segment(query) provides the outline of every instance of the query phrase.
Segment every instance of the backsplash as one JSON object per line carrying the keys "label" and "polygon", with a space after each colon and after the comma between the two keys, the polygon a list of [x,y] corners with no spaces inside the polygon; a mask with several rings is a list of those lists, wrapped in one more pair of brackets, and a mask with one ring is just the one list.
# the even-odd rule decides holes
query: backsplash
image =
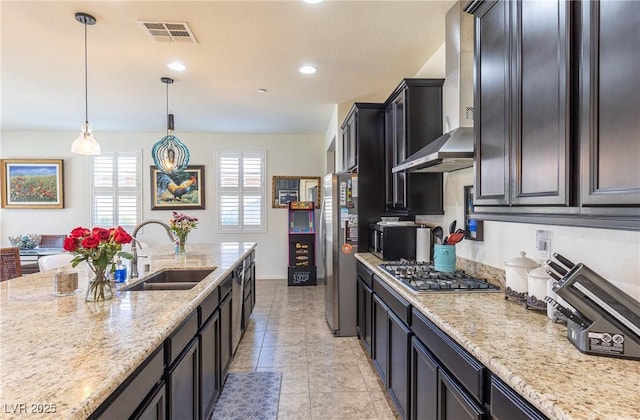
{"label": "backsplash", "polygon": [[484,264],[477,261],[470,260],[459,256],[456,257],[456,269],[462,270],[467,274],[474,277],[487,280],[489,283],[497,285],[502,289],[504,289],[506,284],[505,271],[501,269]]}

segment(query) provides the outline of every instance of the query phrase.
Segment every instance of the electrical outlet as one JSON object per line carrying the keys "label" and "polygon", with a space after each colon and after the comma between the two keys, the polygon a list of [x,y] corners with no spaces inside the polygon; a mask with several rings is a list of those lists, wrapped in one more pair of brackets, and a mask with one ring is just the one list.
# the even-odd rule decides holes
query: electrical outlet
{"label": "electrical outlet", "polygon": [[538,252],[540,258],[545,261],[551,258],[550,245],[549,232],[542,230],[536,230],[536,249]]}

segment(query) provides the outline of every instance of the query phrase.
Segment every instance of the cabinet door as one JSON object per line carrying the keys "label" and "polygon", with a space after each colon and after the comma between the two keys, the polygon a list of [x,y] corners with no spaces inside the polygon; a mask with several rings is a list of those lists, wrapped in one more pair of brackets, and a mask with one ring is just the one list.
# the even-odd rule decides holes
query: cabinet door
{"label": "cabinet door", "polygon": [[480,6],[474,13],[475,25],[475,60],[476,78],[474,104],[475,115],[474,128],[475,156],[475,205],[508,205],[510,196],[509,187],[510,161],[509,129],[510,125],[509,96],[510,86],[509,23],[509,1],[500,0],[496,2],[488,2]]}
{"label": "cabinet door", "polygon": [[388,311],[388,338],[389,342],[388,371],[388,384],[389,392],[396,405],[399,412],[402,418],[406,418],[409,406],[409,377],[410,343],[411,331],[392,311]]}
{"label": "cabinet door", "polygon": [[580,68],[581,83],[580,87],[581,180],[581,201],[583,206],[636,206],[640,205],[640,171],[637,166],[640,159],[640,54],[640,32],[637,25],[640,20],[640,3],[635,1],[594,1],[582,3],[581,21],[582,41]]}
{"label": "cabinet door", "polygon": [[411,383],[410,392],[411,414],[410,418],[422,420],[436,420],[438,412],[437,406],[438,398],[438,365],[434,357],[431,355],[417,338],[413,337],[411,341]]}
{"label": "cabinet door", "polygon": [[569,205],[569,185],[571,172],[570,135],[570,46],[571,24],[570,1],[544,2],[528,0],[512,3],[511,33],[513,42],[512,140],[512,205]]}
{"label": "cabinet door", "polygon": [[388,349],[388,319],[387,308],[383,301],[378,296],[374,294],[373,299],[373,351],[372,360],[386,388],[387,384]]}
{"label": "cabinet door", "polygon": [[220,304],[220,336],[219,340],[220,350],[220,372],[221,374],[219,383],[223,384],[227,374],[230,365],[232,354],[232,316],[231,293],[228,293],[223,299]]}
{"label": "cabinet door", "polygon": [[161,383],[152,394],[151,397],[142,408],[140,412],[135,414],[133,418],[137,420],[164,420],[166,417],[166,389],[164,383]]}
{"label": "cabinet door", "polygon": [[439,419],[444,420],[481,420],[487,417],[483,408],[458,384],[447,373],[444,369],[439,369]]}
{"label": "cabinet door", "polygon": [[192,340],[190,345],[186,348],[173,368],[167,375],[169,399],[168,403],[170,416],[171,419],[180,420],[190,420],[198,417],[199,413],[199,345],[197,337]]}
{"label": "cabinet door", "polygon": [[394,199],[394,184],[395,174],[392,173],[392,169],[395,165],[394,148],[395,144],[394,135],[394,111],[393,104],[390,104],[385,110],[384,150],[385,158],[385,205],[387,209],[391,209],[393,207]]}
{"label": "cabinet door", "polygon": [[218,381],[220,376],[219,371],[220,371],[218,359],[219,353],[219,313],[215,312],[205,323],[201,328],[199,333],[200,343],[200,365],[201,369],[200,388],[200,411],[202,418],[209,418],[209,412],[218,395],[220,384]]}
{"label": "cabinet door", "polygon": [[372,289],[363,281],[362,281],[359,276],[357,284],[357,326],[359,338],[363,341],[364,346],[370,358],[372,352],[371,345],[372,331]]}
{"label": "cabinet door", "polygon": [[[405,160],[407,156],[405,108],[406,103],[405,98],[405,91],[402,91],[392,103],[394,119],[393,131],[394,147],[394,166]],[[393,206],[396,208],[406,208],[406,193],[407,183],[406,178],[407,174],[404,170],[403,172],[398,172],[393,174]]]}

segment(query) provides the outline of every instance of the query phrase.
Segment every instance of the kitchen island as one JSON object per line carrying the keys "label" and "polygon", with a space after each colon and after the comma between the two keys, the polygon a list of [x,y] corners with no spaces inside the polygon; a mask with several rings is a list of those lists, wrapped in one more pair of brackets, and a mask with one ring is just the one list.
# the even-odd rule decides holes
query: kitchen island
{"label": "kitchen island", "polygon": [[117,291],[114,299],[104,302],[86,303],[87,273],[79,270],[79,292],[73,296],[53,297],[52,290],[54,271],[32,274],[0,283],[0,418],[50,418],[83,419],[88,417],[97,409],[144,363],[161,348],[174,331],[192,317],[204,300],[218,290],[218,286],[253,252],[256,244],[251,242],[212,244],[192,244],[186,256],[174,256],[171,246],[145,249],[148,258],[140,260],[140,265],[149,264],[149,273],[141,272],[140,278],[129,280],[127,287],[143,281],[155,272],[165,269],[216,269],[190,290],[134,291]]}
{"label": "kitchen island", "polygon": [[[433,346],[436,358],[443,354],[440,366],[444,366],[442,376],[455,377],[463,365],[468,364],[475,369],[469,376],[457,378],[460,382],[476,388],[478,394],[483,394],[479,401],[493,410],[497,400],[512,390],[545,416],[554,419],[640,419],[640,361],[628,360],[582,354],[566,339],[566,325],[553,323],[544,313],[525,309],[520,305],[505,299],[503,293],[414,293],[377,266],[383,261],[370,254],[356,254],[356,259],[372,272],[374,280],[373,289],[375,295],[377,281],[382,282],[381,295],[384,299],[386,287],[408,305],[410,315],[405,317],[413,334],[408,331],[409,347],[422,340],[418,345]],[[447,341],[469,354],[456,359],[455,351],[437,354]],[[460,362],[456,365],[447,364],[448,359]],[[424,393],[420,393],[422,401],[429,397]],[[424,325],[436,325],[430,331]],[[480,381],[467,380],[483,376]],[[412,401],[407,410],[415,409],[412,405]],[[400,316],[406,315],[400,307]],[[376,294],[374,301],[381,301]],[[432,331],[440,329],[440,335]]]}

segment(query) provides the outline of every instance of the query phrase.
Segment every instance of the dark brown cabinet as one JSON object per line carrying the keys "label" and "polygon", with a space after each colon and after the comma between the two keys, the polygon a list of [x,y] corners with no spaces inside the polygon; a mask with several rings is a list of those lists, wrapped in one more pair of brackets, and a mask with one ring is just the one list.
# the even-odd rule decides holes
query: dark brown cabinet
{"label": "dark brown cabinet", "polygon": [[375,294],[373,296],[373,311],[372,309],[373,323],[372,350],[372,361],[386,388],[387,383],[388,347],[388,307],[380,297]]}
{"label": "dark brown cabinet", "polygon": [[219,312],[216,310],[204,323],[201,327],[199,332],[200,344],[200,367],[201,371],[200,382],[200,414],[202,418],[209,418],[215,401],[221,388],[220,378],[219,353],[220,344],[219,337]]}
{"label": "dark brown cabinet", "polygon": [[199,417],[199,374],[200,370],[199,361],[199,344],[196,336],[179,357],[174,365],[170,367],[167,374],[168,404],[169,418],[179,420],[190,420]]}
{"label": "dark brown cabinet", "polygon": [[581,196],[582,206],[592,209],[598,206],[633,206],[637,208],[617,211],[637,215],[640,204],[640,140],[640,55],[640,31],[640,3],[635,1],[594,1],[581,3],[579,13],[581,28],[579,71],[580,77],[580,105]]}
{"label": "dark brown cabinet", "polygon": [[640,157],[640,58],[640,35],[636,29],[640,23],[640,3],[624,1],[576,1],[560,0],[551,2],[498,0],[469,2],[465,10],[474,14],[475,28],[475,212],[479,219],[640,230],[640,171],[636,167]]}
{"label": "dark brown cabinet", "polygon": [[480,405],[472,398],[468,394],[465,389],[458,384],[444,369],[439,369],[438,374],[439,393],[438,412],[438,418],[442,420],[480,420],[486,418],[486,413],[481,405]]}
{"label": "dark brown cabinet", "polygon": [[[223,385],[226,378],[231,362],[233,353],[232,352],[232,303],[231,305],[232,295],[230,291],[225,296],[221,296],[221,301],[219,306],[220,320],[220,367],[221,373],[220,380]],[[229,278],[232,279],[231,275]]]}
{"label": "dark brown cabinet", "polygon": [[540,205],[569,206],[571,198],[569,188],[571,177],[570,131],[570,41],[571,21],[570,2],[537,2],[528,0],[513,2],[500,0],[496,2],[485,2],[475,10],[476,40],[475,56],[476,64],[475,128],[476,170],[476,205]]}
{"label": "dark brown cabinet", "polygon": [[373,321],[372,317],[373,305],[373,292],[372,287],[373,273],[367,269],[361,264],[357,264],[357,327],[358,337],[361,339],[369,357],[372,357],[372,327]]}
{"label": "dark brown cabinet", "polygon": [[491,398],[490,402],[491,412],[491,418],[498,420],[541,420],[547,418],[539,412],[497,377],[493,375],[491,377]]}
{"label": "dark brown cabinet", "polygon": [[385,102],[385,172],[386,176],[385,191],[386,210],[391,212],[419,214],[443,214],[443,173],[406,173],[405,171],[392,173],[392,168],[437,138],[442,134],[442,93],[443,79],[404,79]]}
{"label": "dark brown cabinet", "polygon": [[356,168],[358,164],[357,155],[357,149],[358,145],[357,138],[356,113],[351,113],[346,119],[341,128],[342,132],[343,166],[342,164],[343,171],[350,171]]}
{"label": "dark brown cabinet", "polygon": [[[358,183],[358,195],[357,199],[358,217],[358,245],[360,250],[369,250],[369,236],[368,227],[370,223],[374,223],[380,220],[380,216],[384,214],[384,190],[381,186],[385,178],[383,161],[384,157],[384,105],[377,103],[355,103],[350,110],[342,126],[343,136],[348,133],[350,139],[354,140],[351,149],[355,154],[355,165],[348,170],[357,175]],[[343,149],[344,154],[350,149]]]}
{"label": "dark brown cabinet", "polygon": [[438,362],[417,338],[413,337],[411,341],[411,377],[410,386],[411,414],[410,418],[414,419],[429,420],[438,420]]}
{"label": "dark brown cabinet", "polygon": [[389,392],[400,414],[405,418],[409,417],[408,412],[410,392],[409,391],[409,372],[411,331],[407,325],[391,311],[388,311],[388,318],[389,351],[388,376],[388,386]]}

